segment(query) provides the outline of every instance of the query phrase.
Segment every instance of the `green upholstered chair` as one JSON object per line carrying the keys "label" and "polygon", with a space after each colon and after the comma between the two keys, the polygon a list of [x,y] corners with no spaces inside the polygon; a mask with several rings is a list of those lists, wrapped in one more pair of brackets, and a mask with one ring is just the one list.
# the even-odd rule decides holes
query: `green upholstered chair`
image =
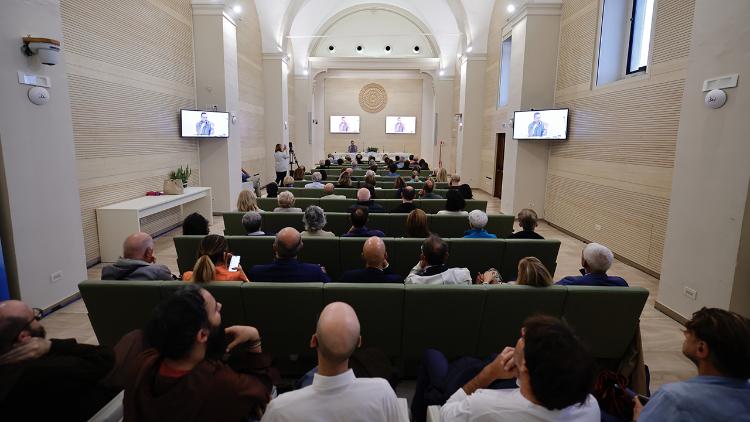
{"label": "green upholstered chair", "polygon": [[425,240],[421,238],[404,238],[402,239],[394,239],[394,251],[393,255],[389,255],[388,261],[395,274],[397,274],[405,279],[413,267],[420,261],[421,247]]}
{"label": "green upholstered chair", "polygon": [[506,246],[501,268],[497,268],[505,281],[518,276],[518,264],[520,260],[526,257],[534,257],[538,258],[553,277],[556,269],[556,262],[561,242],[555,239],[536,240],[522,239],[506,239]]}
{"label": "green upholstered chair", "polygon": [[320,188],[304,188],[304,187],[299,190],[299,195],[297,195],[301,198],[319,198],[325,195],[325,193],[324,189]]}
{"label": "green upholstered chair", "polygon": [[316,349],[310,348],[310,341],[315,331],[318,317],[323,308],[323,283],[268,283],[251,282],[242,284],[240,289],[245,307],[247,324],[258,329],[263,342],[262,347],[264,352],[287,354],[297,354],[312,355],[317,353]]}
{"label": "green upholstered chair", "polygon": [[278,192],[280,193],[284,191],[288,191],[292,192],[295,196],[295,197],[299,196],[299,194],[300,188],[298,187],[291,188],[285,187],[279,187],[279,191]]}
{"label": "green upholstered chair", "polygon": [[241,257],[239,262],[247,274],[254,265],[267,265],[272,263],[276,255],[273,249],[273,245],[275,240],[275,236],[232,236],[227,238],[230,252]]}
{"label": "green upholstered chair", "polygon": [[298,255],[298,262],[303,263],[307,263],[321,265],[326,268],[326,273],[332,281],[336,281],[340,277],[339,237],[319,237],[311,236],[302,238],[303,246]]}
{"label": "green upholstered chair", "polygon": [[[342,213],[346,213],[349,207],[354,204],[357,200],[349,199],[327,199],[321,198],[319,204],[326,214],[331,212]],[[338,193],[338,189],[336,192]]]}
{"label": "green upholstered chair", "polygon": [[447,189],[449,182],[435,182],[435,188],[436,190],[440,190]]}
{"label": "green upholstered chair", "polygon": [[391,237],[390,232],[391,229],[390,224],[390,214],[386,213],[372,213],[368,215],[369,221],[366,226],[369,230],[381,230],[386,236]]}
{"label": "green upholstered chair", "polygon": [[[248,325],[247,322],[242,298],[240,288],[244,282],[240,281],[213,281],[205,283],[196,283],[213,295],[216,301],[222,304],[221,314],[223,326],[227,327],[235,325]],[[176,280],[174,281],[165,281],[159,287],[162,295],[162,299],[165,299],[177,289],[181,286],[192,284],[190,281],[184,281]]]}
{"label": "green upholstered chair", "polygon": [[324,228],[325,231],[333,232],[336,236],[340,236],[348,232],[351,226],[349,219],[349,214],[345,212],[326,212],[325,214],[327,222]]}
{"label": "green upholstered chair", "polygon": [[268,232],[277,233],[285,227],[293,227],[301,232],[304,231],[303,217],[304,213],[298,212],[269,212],[264,213],[263,230]]}
{"label": "green upholstered chair", "polygon": [[357,314],[361,329],[362,348],[375,347],[390,357],[399,355],[401,350],[401,342],[404,294],[404,284],[375,283],[361,284],[339,283],[328,283],[323,288],[323,298],[324,306],[334,302],[343,302],[352,306]]}
{"label": "green upholstered chair", "polygon": [[567,286],[567,293],[562,314],[569,324],[589,347],[592,354],[595,358],[619,358],[623,356],[638,328],[639,318],[649,295],[649,291],[641,287],[611,287]]}
{"label": "green upholstered chair", "polygon": [[126,334],[135,329],[145,329],[150,319],[153,308],[161,302],[162,298],[159,287],[162,281],[98,280],[82,281],[78,286],[87,309],[90,322],[100,345],[112,347]]}
{"label": "green upholstered chair", "polygon": [[[430,230],[444,238],[460,238],[464,236],[464,232],[470,229],[468,218],[468,215],[438,214],[433,214],[430,223]],[[428,201],[426,200],[419,203],[426,202]]]}
{"label": "green upholstered chair", "polygon": [[[481,319],[485,301],[486,289],[484,285],[405,285],[404,312],[401,356],[407,357],[421,357],[427,349],[439,350],[447,356],[471,356],[475,351],[479,335]],[[449,310],[461,309],[460,316]]]}
{"label": "green upholstered chair", "polygon": [[400,194],[397,198],[398,190],[399,189],[395,189],[394,190],[392,182],[389,187],[390,188],[384,188],[378,191],[378,197],[382,199],[396,199],[400,201],[401,201]]}
{"label": "green upholstered chair", "polygon": [[[340,268],[340,274],[343,274],[344,272],[356,269],[365,269],[365,262],[361,257],[364,243],[369,238],[363,237],[341,237],[339,246]],[[387,237],[382,239],[386,247],[386,251],[390,258],[394,253],[394,238]]]}
{"label": "green upholstered chair", "polygon": [[295,202],[293,207],[299,208],[304,212],[308,206],[313,205],[319,206],[320,199],[316,197],[295,197]]}
{"label": "green upholstered chair", "polygon": [[[407,170],[403,169],[399,169],[398,171],[397,169],[397,174],[398,174],[404,178],[406,180],[410,177],[412,173],[411,169]],[[420,174],[421,176],[421,171]]]}
{"label": "green upholstered chair", "polygon": [[425,211],[425,213],[430,214],[437,214],[438,211],[445,209],[445,203],[447,202],[443,199],[420,199],[418,207]]}
{"label": "green upholstered chair", "polygon": [[465,211],[470,212],[473,210],[478,209],[484,212],[486,212],[487,206],[487,201],[485,200],[481,200],[471,199],[469,200],[465,200],[466,204],[466,205],[464,209]]}
{"label": "green upholstered chair", "polygon": [[502,264],[504,257],[506,245],[504,239],[469,239],[453,238],[449,240],[450,253],[447,264],[450,267],[457,267],[468,268],[473,280],[477,273],[483,273],[492,267],[498,269]]}
{"label": "green upholstered chair", "polygon": [[197,261],[197,254],[201,242],[204,237],[203,235],[176,235],[173,239],[177,255],[177,261],[180,274],[183,274],[187,271],[192,271]]}
{"label": "green upholstered chair", "polygon": [[278,198],[257,198],[257,203],[259,208],[265,211],[272,211],[279,206],[278,203]]}
{"label": "green upholstered chair", "polygon": [[[224,212],[222,216],[225,228],[224,229],[224,236],[238,235],[242,235],[246,234],[246,230],[242,224],[242,217],[246,214],[243,212]],[[262,215],[265,213],[261,213],[261,217]]]}
{"label": "green upholstered chair", "polygon": [[356,199],[356,195],[358,190],[358,188],[336,188],[334,192],[334,194],[338,195],[342,195],[348,198],[352,199]]}
{"label": "green upholstered chair", "polygon": [[506,346],[515,347],[517,342],[521,335],[520,331],[526,318],[537,313],[541,313],[559,318],[561,316],[567,290],[564,286],[553,286],[541,288],[526,286],[509,285],[487,285],[487,292],[480,329],[479,339],[474,356],[487,356],[493,353],[500,353]]}
{"label": "green upholstered chair", "polygon": [[488,222],[485,228],[488,232],[494,234],[499,238],[506,238],[512,234],[513,226],[515,219],[515,217],[511,215],[503,215],[489,214],[488,217]]}
{"label": "green upholstered chair", "polygon": [[393,199],[389,198],[384,195],[383,194],[383,198],[385,202],[385,206],[386,212],[390,212],[395,208],[399,206],[403,203],[403,200],[399,199]]}
{"label": "green upholstered chair", "polygon": [[376,181],[376,187],[378,187],[384,189],[393,189],[394,185],[394,183],[393,179],[396,179],[394,178],[384,178]]}
{"label": "green upholstered chair", "polygon": [[[409,214],[405,213],[391,213],[390,216],[389,227],[389,231],[384,233],[389,237],[400,238],[407,237],[406,228],[406,222]],[[429,221],[428,226],[429,228]]]}

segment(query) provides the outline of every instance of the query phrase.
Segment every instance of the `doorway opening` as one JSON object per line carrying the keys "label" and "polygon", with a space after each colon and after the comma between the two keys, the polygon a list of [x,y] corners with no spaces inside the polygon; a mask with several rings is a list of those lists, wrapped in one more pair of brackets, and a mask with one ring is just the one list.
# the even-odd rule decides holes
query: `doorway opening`
{"label": "doorway opening", "polygon": [[503,173],[504,156],[505,142],[505,133],[498,133],[496,141],[496,171],[494,179],[495,180],[494,197],[501,198],[502,189]]}

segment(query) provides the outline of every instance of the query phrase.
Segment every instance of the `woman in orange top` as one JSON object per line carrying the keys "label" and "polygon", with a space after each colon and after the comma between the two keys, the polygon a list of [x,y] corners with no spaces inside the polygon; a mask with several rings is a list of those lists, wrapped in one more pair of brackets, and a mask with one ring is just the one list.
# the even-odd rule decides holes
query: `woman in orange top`
{"label": "woman in orange top", "polygon": [[198,253],[198,259],[193,271],[188,271],[183,274],[183,280],[188,281],[202,282],[219,281],[240,281],[249,282],[242,268],[238,265],[236,272],[230,272],[227,267],[228,263],[231,259],[232,255],[228,252],[228,247],[225,237],[218,235],[208,235],[203,238],[200,245]]}

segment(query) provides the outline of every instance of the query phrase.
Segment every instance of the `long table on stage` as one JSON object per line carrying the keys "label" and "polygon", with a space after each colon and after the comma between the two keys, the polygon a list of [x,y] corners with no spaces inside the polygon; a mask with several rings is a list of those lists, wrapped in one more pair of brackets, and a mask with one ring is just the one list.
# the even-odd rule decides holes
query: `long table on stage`
{"label": "long table on stage", "polygon": [[348,155],[353,156],[357,154],[361,154],[365,157],[370,157],[374,156],[377,161],[382,161],[383,155],[388,155],[392,160],[396,156],[405,156],[407,157],[412,154],[408,152],[391,152],[387,151],[381,152],[361,152],[356,153],[340,152],[335,152],[331,153],[337,161],[340,158],[344,159]]}

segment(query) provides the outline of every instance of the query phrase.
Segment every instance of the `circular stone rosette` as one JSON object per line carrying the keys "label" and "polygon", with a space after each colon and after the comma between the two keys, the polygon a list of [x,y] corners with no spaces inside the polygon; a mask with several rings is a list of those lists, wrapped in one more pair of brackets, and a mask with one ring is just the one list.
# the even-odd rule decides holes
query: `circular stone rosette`
{"label": "circular stone rosette", "polygon": [[370,113],[376,113],[382,110],[387,105],[387,94],[384,88],[380,84],[372,83],[363,87],[359,95],[360,106],[366,111]]}

